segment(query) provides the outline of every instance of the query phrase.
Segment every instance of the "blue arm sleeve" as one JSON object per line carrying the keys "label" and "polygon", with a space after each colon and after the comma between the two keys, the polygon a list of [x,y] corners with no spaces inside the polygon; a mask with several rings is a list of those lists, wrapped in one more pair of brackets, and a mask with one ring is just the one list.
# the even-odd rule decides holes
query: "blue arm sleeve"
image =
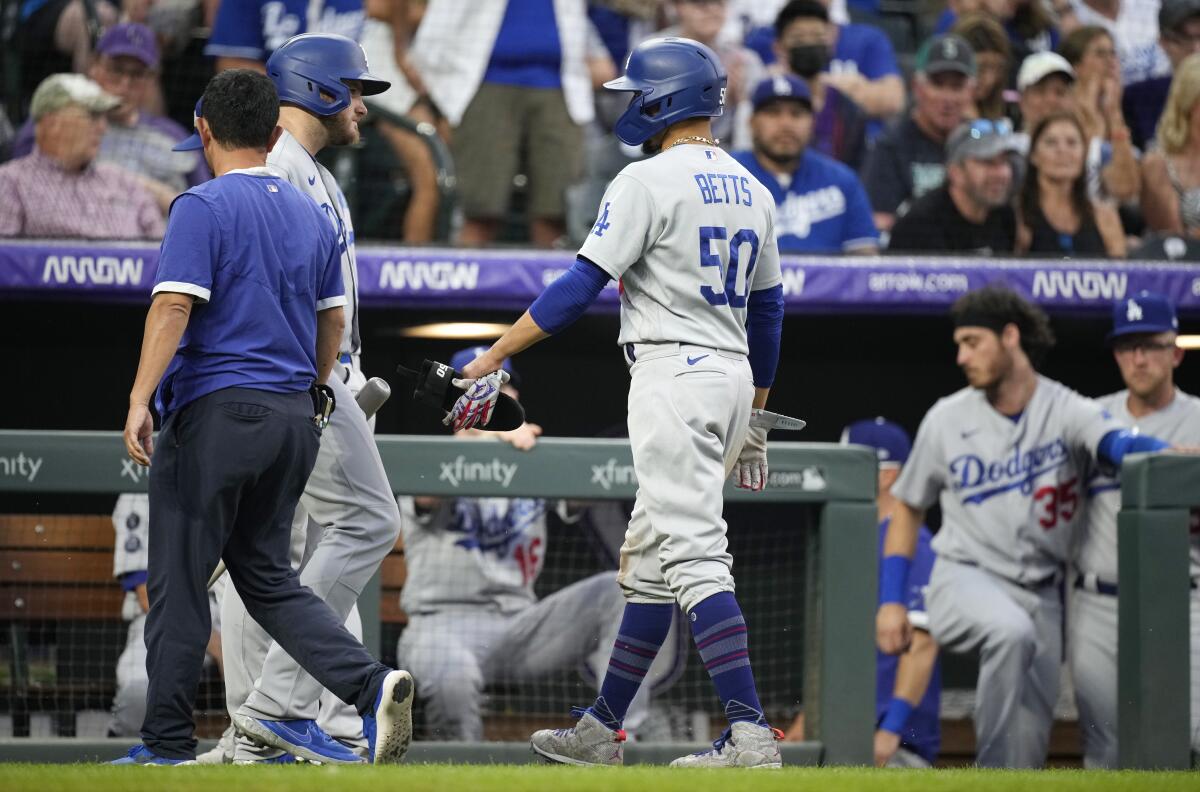
{"label": "blue arm sleeve", "polygon": [[1170,447],[1170,444],[1155,437],[1147,435],[1135,434],[1125,429],[1111,431],[1104,435],[1097,447],[1097,455],[1100,461],[1119,468],[1125,455],[1131,453],[1159,451]]}
{"label": "blue arm sleeve", "polygon": [[132,591],[139,586],[148,582],[148,570],[140,570],[119,575],[119,579],[123,590],[127,592]]}
{"label": "blue arm sleeve", "polygon": [[747,334],[749,353],[748,357],[752,370],[754,385],[761,388],[770,388],[774,380],[779,356],[784,305],[782,284],[769,288],[751,292],[748,301]]}
{"label": "blue arm sleeve", "polygon": [[551,334],[558,333],[576,321],[596,299],[611,278],[606,272],[589,260],[579,257],[568,271],[551,283],[531,305],[529,311],[535,323],[545,332]]}

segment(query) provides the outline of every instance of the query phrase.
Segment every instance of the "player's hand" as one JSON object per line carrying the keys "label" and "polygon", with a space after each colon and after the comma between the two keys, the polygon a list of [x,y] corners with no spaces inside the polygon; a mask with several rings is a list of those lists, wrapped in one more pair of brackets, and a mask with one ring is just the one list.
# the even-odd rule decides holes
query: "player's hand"
{"label": "player's hand", "polygon": [[767,429],[758,427],[750,427],[732,474],[736,487],[753,491],[760,491],[766,488],[768,476],[767,445]]}
{"label": "player's hand", "polygon": [[488,349],[464,367],[461,373],[464,379],[476,379],[485,375],[501,369],[504,359],[495,357],[490,349]]}
{"label": "player's hand", "polygon": [[147,405],[139,403],[135,403],[130,406],[123,435],[127,452],[131,459],[143,466],[148,467],[151,463],[151,457],[153,453],[153,420]]}
{"label": "player's hand", "polygon": [[501,439],[520,451],[529,451],[536,446],[538,437],[543,434],[542,426],[528,422],[511,431],[498,433]]}
{"label": "player's hand", "polygon": [[908,619],[907,609],[903,604],[893,602],[885,603],[878,608],[876,621],[877,643],[879,650],[885,654],[896,655],[905,651],[909,646],[911,639],[911,626]]}
{"label": "player's hand", "polygon": [[875,732],[874,741],[874,758],[876,767],[884,767],[900,748],[900,735],[881,729]]}
{"label": "player's hand", "polygon": [[456,431],[478,427],[485,427],[489,421],[500,394],[500,387],[510,379],[508,373],[503,371],[495,371],[475,379],[453,379],[452,384],[465,390],[452,407],[443,420],[443,424],[450,426]]}

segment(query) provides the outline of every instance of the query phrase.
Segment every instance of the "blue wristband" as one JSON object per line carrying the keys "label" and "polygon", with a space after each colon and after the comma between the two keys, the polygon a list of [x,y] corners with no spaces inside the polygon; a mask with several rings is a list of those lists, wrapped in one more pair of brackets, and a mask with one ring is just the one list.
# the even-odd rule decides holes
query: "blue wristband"
{"label": "blue wristband", "polygon": [[903,604],[907,601],[906,592],[910,567],[912,562],[909,558],[897,555],[883,557],[881,564],[880,604],[896,603]]}
{"label": "blue wristband", "polygon": [[890,701],[878,728],[898,735],[902,734],[912,713],[914,706],[906,700],[894,696]]}

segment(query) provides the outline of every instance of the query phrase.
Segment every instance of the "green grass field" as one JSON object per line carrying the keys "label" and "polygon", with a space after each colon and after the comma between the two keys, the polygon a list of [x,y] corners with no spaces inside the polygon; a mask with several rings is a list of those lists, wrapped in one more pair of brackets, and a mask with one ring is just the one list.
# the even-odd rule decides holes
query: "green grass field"
{"label": "green grass field", "polygon": [[141,792],[232,792],[243,789],[264,792],[456,792],[463,790],[530,792],[592,791],[604,792],[736,792],[740,790],[812,792],[995,792],[1015,790],[1053,790],[1057,792],[1178,791],[1200,789],[1200,772],[1166,773],[1102,772],[1051,770],[1030,772],[966,770],[915,771],[826,768],[797,768],[774,772],[732,771],[681,771],[658,767],[588,769],[538,766],[484,766],[414,765],[386,768],[244,767],[200,767],[168,768],[11,764],[0,766],[0,790],[7,792]]}

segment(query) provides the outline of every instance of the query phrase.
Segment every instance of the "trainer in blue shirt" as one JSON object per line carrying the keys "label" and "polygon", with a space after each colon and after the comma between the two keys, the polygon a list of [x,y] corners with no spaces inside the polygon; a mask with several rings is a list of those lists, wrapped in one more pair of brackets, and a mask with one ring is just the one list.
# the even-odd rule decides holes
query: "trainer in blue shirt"
{"label": "trainer in blue shirt", "polygon": [[[324,687],[359,709],[372,761],[400,761],[411,734],[412,677],[379,664],[344,627],[333,611],[299,580],[289,561],[292,516],[316,458],[322,428],[334,406],[328,388],[313,386],[328,379],[342,338],[344,297],[338,240],[318,204],[266,168],[266,155],[279,136],[277,92],[271,80],[255,71],[234,69],[212,78],[197,109],[196,129],[215,179],[182,193],[173,203],[163,243],[124,435],[127,452],[139,464],[150,466],[149,607],[145,628],[149,682],[142,741],[116,764],[175,764],[195,758],[193,707],[210,626],[206,581],[222,557],[249,614]],[[149,402],[154,392],[163,427],[155,444]]]}
{"label": "trainer in blue shirt", "polygon": [[790,75],[780,75],[762,80],[752,95],[753,112],[750,122],[754,150],[733,153],[733,157],[749,170],[771,193],[777,204],[776,237],[782,253],[849,253],[872,254],[878,251],[879,239],[866,193],[856,174],[846,166],[809,148],[813,132],[813,113],[809,88],[803,80]]}
{"label": "trainer in blue shirt", "polygon": [[880,583],[880,600],[898,602],[906,607],[913,635],[908,649],[899,655],[888,655],[877,651],[877,666],[875,760],[878,766],[905,767],[928,767],[936,760],[940,745],[939,717],[941,681],[938,647],[929,633],[924,591],[929,582],[935,558],[931,545],[932,535],[925,526],[920,528],[917,547],[906,583],[898,594],[891,584],[895,576],[890,572],[883,551],[892,501],[890,490],[911,450],[911,440],[903,428],[881,417],[854,422],[842,432],[843,444],[865,445],[874,449],[879,460],[877,507],[881,522],[879,527]]}
{"label": "trainer in blue shirt", "polygon": [[[252,68],[257,64],[264,64],[274,50],[297,34],[317,32],[341,34],[357,41],[361,38],[365,17],[363,0],[328,0],[314,5],[310,0],[230,0],[220,3],[211,35],[204,49],[204,54],[217,59],[217,70],[240,67]],[[315,11],[319,12],[319,18],[308,18]]]}

